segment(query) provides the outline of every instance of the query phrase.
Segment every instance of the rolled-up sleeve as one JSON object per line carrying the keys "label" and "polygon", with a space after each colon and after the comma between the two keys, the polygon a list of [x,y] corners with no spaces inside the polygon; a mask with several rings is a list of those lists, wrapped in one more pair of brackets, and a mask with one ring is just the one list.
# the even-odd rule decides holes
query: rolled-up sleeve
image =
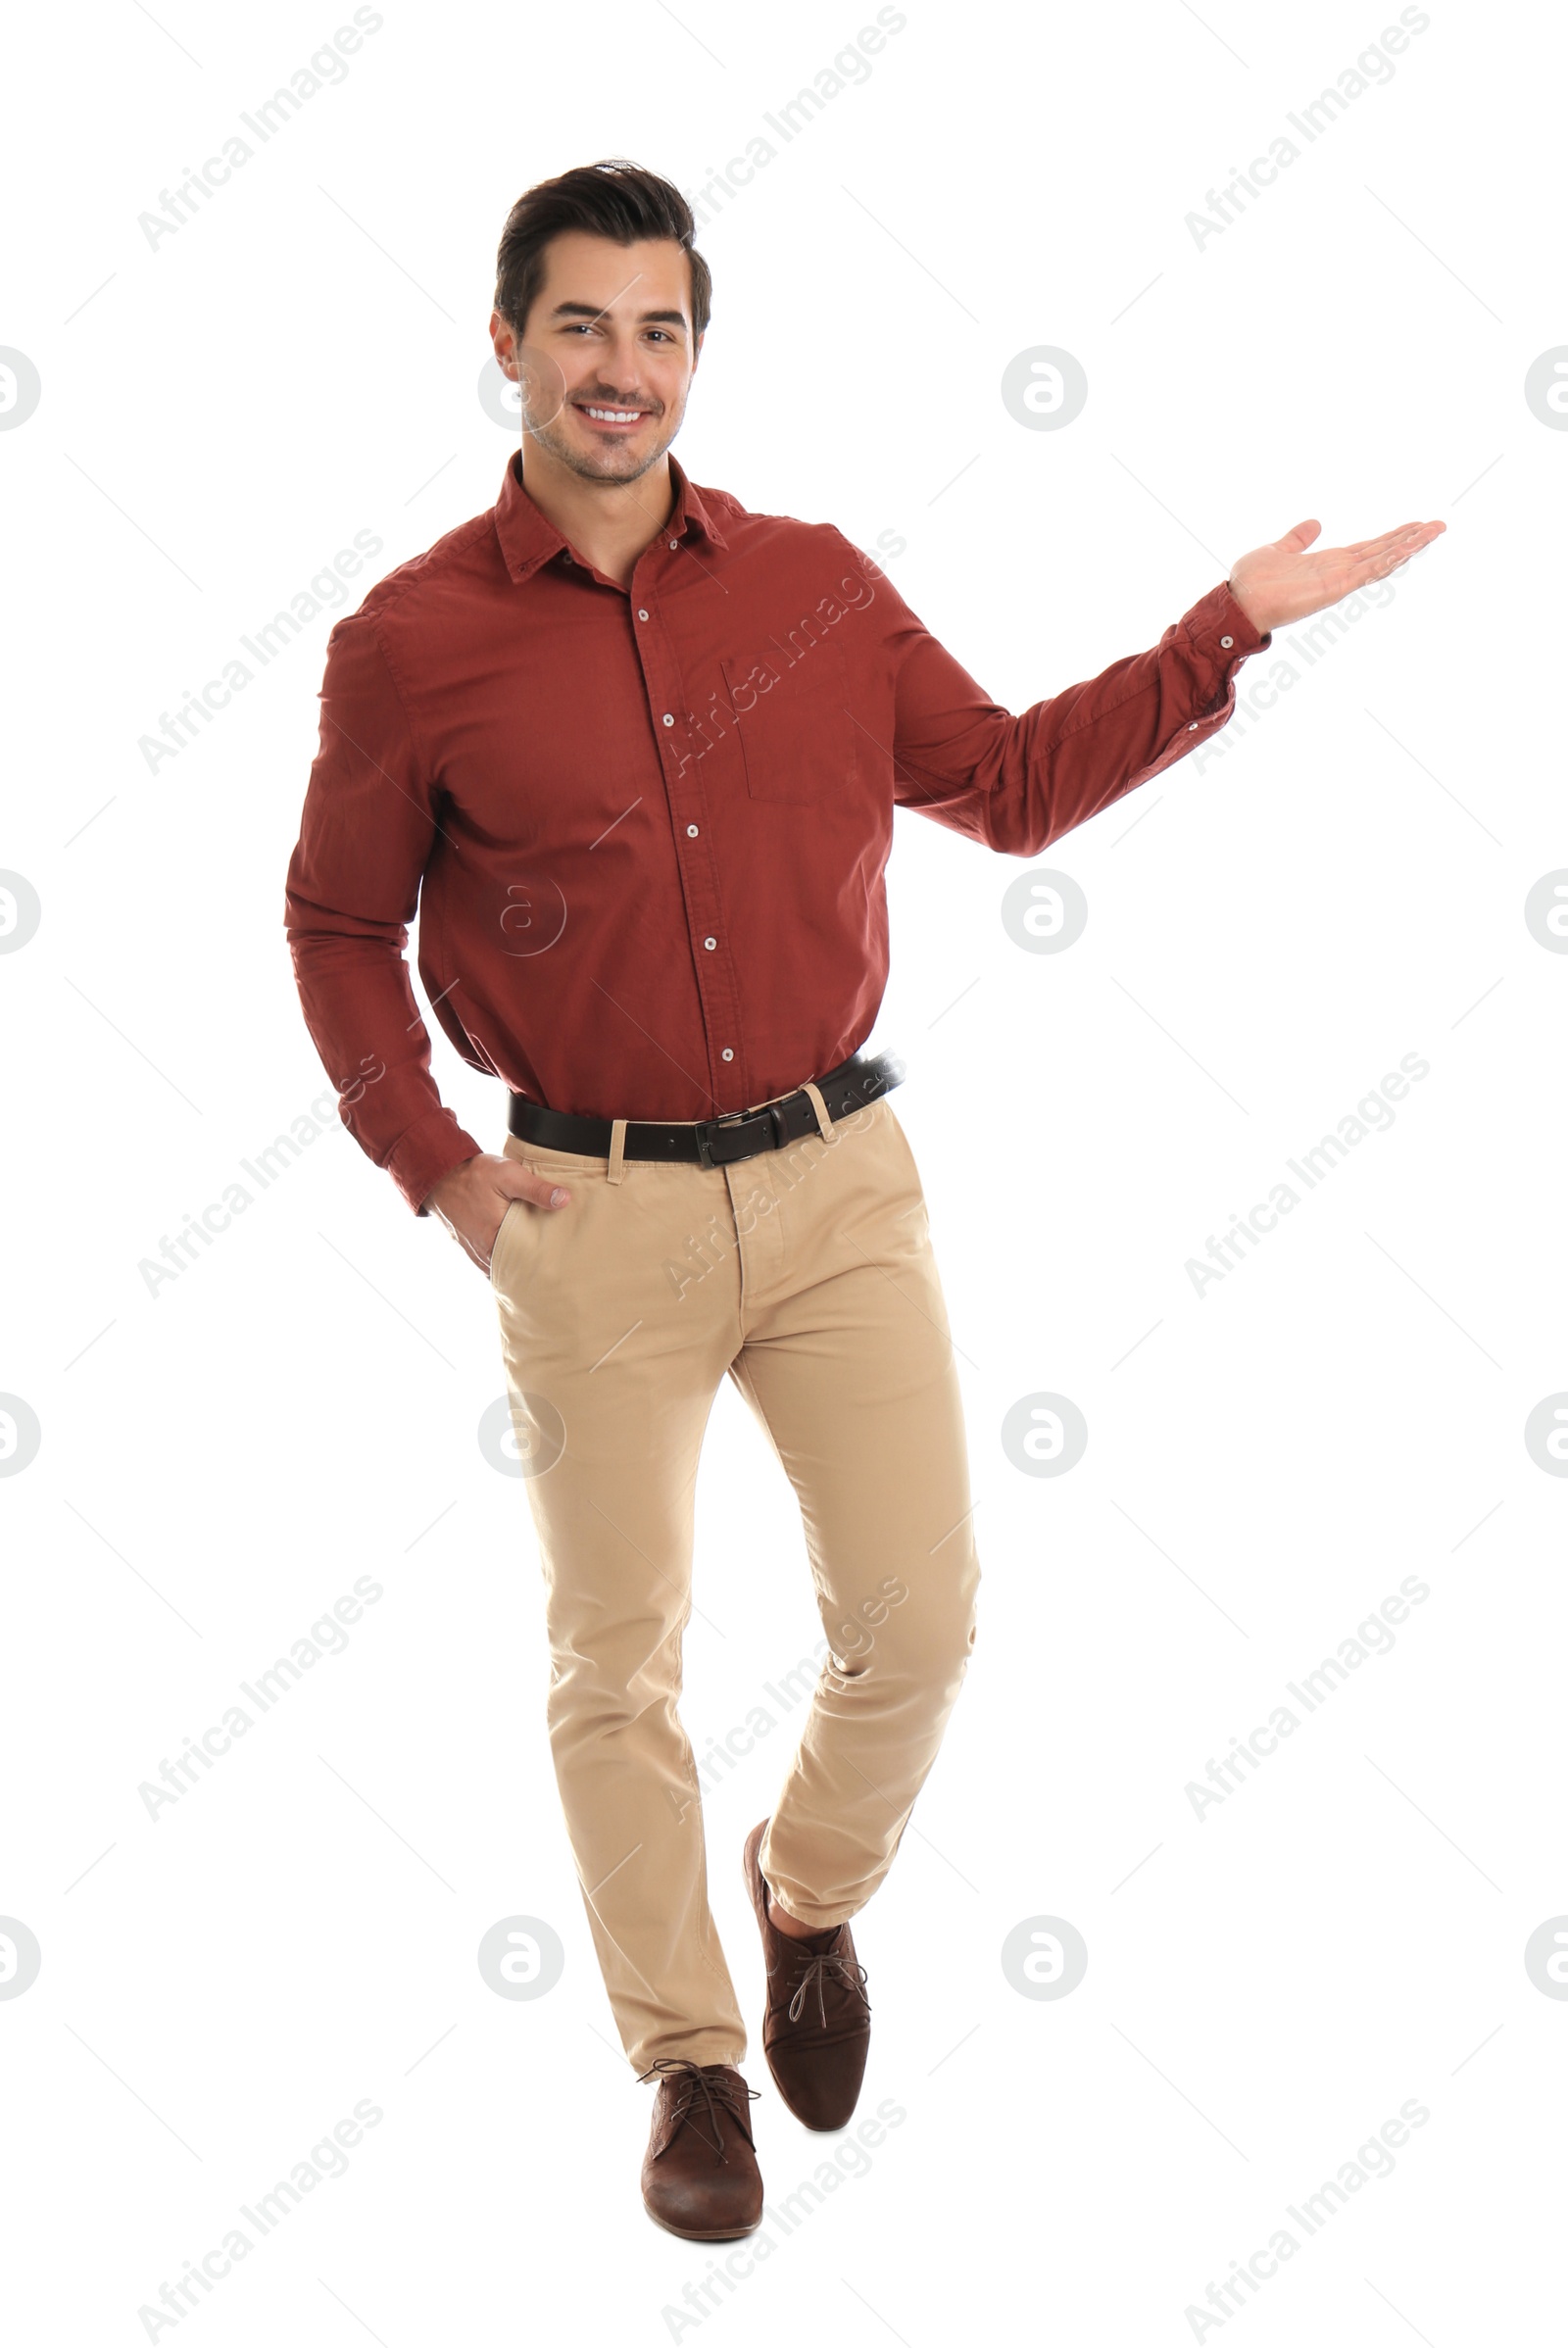
{"label": "rolled-up sleeve", "polygon": [[1255,629],[1224,581],[1205,594],[1147,651],[1118,660],[1092,680],[1074,684],[1016,714],[996,704],[906,606],[884,574],[877,582],[885,649],[895,667],[893,749],[896,801],[1005,855],[1033,856],[1199,746],[1227,721],[1235,707],[1235,675],[1243,660],[1273,641]]}
{"label": "rolled-up sleeve", "polygon": [[319,747],[310,773],[299,837],[287,872],[284,919],[306,1027],[338,1093],[341,1119],[369,1158],[389,1171],[410,1206],[422,1215],[428,1193],[443,1175],[482,1150],[442,1103],[431,1070],[429,1035],[416,1005],[405,953],[423,875],[439,826],[439,803],[371,615],[362,611],[336,623],[329,638],[320,701]]}

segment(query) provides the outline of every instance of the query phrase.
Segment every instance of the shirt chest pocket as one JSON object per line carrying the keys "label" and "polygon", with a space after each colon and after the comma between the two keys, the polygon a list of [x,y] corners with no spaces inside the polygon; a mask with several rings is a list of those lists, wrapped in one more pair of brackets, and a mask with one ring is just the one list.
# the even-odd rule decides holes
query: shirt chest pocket
{"label": "shirt chest pocket", "polygon": [[845,795],[857,780],[859,731],[850,710],[847,668],[843,650],[835,638],[823,638],[769,682],[768,662],[725,660],[721,665],[743,756],[748,795],[755,800],[802,806]]}

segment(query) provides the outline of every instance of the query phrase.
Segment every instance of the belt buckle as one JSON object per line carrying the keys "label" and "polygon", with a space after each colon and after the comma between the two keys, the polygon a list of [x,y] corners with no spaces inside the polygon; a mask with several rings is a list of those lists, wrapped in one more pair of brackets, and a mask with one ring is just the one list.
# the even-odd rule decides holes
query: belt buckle
{"label": "belt buckle", "polygon": [[[700,1165],[707,1168],[738,1162],[738,1157],[714,1157],[711,1152],[713,1139],[723,1126],[756,1121],[765,1117],[772,1125],[774,1137],[772,1146],[777,1148],[780,1128],[774,1104],[770,1103],[761,1108],[723,1113],[716,1117],[696,1122],[693,1128]],[[740,1152],[740,1157],[756,1152]]]}

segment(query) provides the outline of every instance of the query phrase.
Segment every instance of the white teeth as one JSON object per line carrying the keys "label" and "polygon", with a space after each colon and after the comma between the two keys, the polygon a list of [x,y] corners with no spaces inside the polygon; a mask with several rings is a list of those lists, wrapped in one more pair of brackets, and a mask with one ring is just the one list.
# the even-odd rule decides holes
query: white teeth
{"label": "white teeth", "polygon": [[641,415],[641,411],[614,411],[591,407],[587,407],[584,412],[600,419],[613,421],[632,420]]}

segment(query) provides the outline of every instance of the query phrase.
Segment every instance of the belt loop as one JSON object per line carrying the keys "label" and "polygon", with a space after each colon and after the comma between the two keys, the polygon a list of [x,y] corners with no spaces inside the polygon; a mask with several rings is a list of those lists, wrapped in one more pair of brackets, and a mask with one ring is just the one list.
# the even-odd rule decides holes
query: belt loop
{"label": "belt loop", "polygon": [[834,1134],[831,1121],[821,1093],[815,1082],[808,1080],[800,1089],[805,1092],[812,1104],[821,1136],[826,1143],[834,1146],[839,1138]]}
{"label": "belt loop", "polygon": [[619,1184],[624,1178],[624,1149],[627,1121],[624,1117],[612,1120],[612,1139],[606,1178],[611,1182]]}

